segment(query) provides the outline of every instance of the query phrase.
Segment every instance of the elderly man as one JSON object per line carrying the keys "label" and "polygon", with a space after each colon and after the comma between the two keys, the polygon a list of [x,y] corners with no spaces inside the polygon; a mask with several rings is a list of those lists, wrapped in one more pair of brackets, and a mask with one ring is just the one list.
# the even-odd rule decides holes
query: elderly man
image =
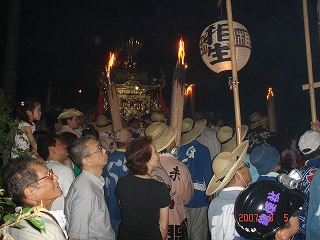
{"label": "elderly man", "polygon": [[216,156],[212,165],[212,169],[215,174],[211,180],[206,191],[206,195],[211,195],[220,190],[222,190],[217,197],[212,200],[209,206],[208,215],[208,222],[212,240],[233,240],[240,236],[235,229],[234,204],[238,195],[248,184],[251,180],[249,169],[249,164],[244,162],[248,146],[248,141],[243,141],[233,152],[222,152]]}
{"label": "elderly man", "polygon": [[109,212],[104,197],[104,186],[105,182],[102,176],[103,167],[107,164],[108,156],[106,151],[98,141],[88,136],[77,138],[70,146],[70,158],[82,169],[82,173],[75,179],[70,187],[66,200],[65,211],[67,222],[67,230],[70,240],[81,239],[96,239],[115,240],[115,235],[111,227]]}
{"label": "elderly man", "polygon": [[46,166],[51,169],[56,173],[59,178],[58,181],[59,185],[63,192],[63,196],[58,197],[53,203],[52,210],[60,210],[64,211],[65,198],[67,195],[69,188],[72,183],[74,179],[74,175],[73,171],[70,167],[63,164],[63,162],[69,155],[67,148],[61,141],[58,135],[54,134],[50,134],[39,138],[37,142],[38,142],[38,152],[41,157],[46,161]]}
{"label": "elderly man", "polygon": [[[53,202],[56,198],[62,195],[62,192],[57,181],[58,177],[53,172],[33,158],[29,157],[20,157],[11,160],[5,169],[3,178],[7,193],[18,206],[25,207],[30,207],[43,205],[43,207],[50,211]],[[46,232],[37,230],[29,221],[24,220],[20,221],[20,225],[25,226],[22,229],[11,227],[5,230],[14,239],[60,239],[66,239],[62,230],[57,221],[49,212],[41,211],[35,219],[44,221]]]}

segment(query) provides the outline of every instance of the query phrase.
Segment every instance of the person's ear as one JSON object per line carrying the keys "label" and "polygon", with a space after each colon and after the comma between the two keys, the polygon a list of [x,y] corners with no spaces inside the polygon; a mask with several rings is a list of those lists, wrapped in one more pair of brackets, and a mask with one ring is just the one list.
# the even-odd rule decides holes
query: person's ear
{"label": "person's ear", "polygon": [[50,152],[55,152],[54,146],[49,146],[48,149],[50,155],[52,153]]}
{"label": "person's ear", "polygon": [[25,198],[30,200],[35,201],[37,200],[37,194],[35,190],[36,189],[30,186],[29,186],[25,188],[23,192],[24,192],[24,194]]}
{"label": "person's ear", "polygon": [[90,159],[86,157],[87,158],[83,158],[82,161],[83,166],[90,166],[91,164],[91,163]]}
{"label": "person's ear", "polygon": [[33,114],[32,111],[28,110],[26,112],[28,116],[32,115]]}

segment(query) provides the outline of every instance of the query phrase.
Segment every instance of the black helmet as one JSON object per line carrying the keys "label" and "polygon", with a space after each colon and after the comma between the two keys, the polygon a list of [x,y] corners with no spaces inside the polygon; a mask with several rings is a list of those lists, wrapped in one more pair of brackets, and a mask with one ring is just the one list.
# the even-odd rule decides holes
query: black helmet
{"label": "black helmet", "polygon": [[271,181],[261,181],[252,184],[242,191],[238,196],[235,203],[235,213],[234,213],[236,224],[236,230],[243,237],[251,239],[261,239],[271,235],[277,231],[280,228],[286,224],[293,214],[303,207],[306,198],[296,189],[289,189],[279,182]]}

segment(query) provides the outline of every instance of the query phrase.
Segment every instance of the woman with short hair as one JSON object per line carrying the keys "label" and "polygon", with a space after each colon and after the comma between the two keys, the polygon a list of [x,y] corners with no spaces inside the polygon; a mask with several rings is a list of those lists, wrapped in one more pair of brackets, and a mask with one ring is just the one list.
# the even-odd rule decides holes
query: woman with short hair
{"label": "woman with short hair", "polygon": [[151,178],[150,173],[156,168],[160,166],[159,155],[152,143],[152,139],[149,137],[135,138],[127,148],[126,154],[127,166],[129,170],[129,175],[119,179],[115,192],[115,194],[119,201],[121,210],[122,220],[120,225],[119,240],[130,239],[158,240],[167,239],[168,230],[169,206],[171,202],[169,190],[165,184]]}

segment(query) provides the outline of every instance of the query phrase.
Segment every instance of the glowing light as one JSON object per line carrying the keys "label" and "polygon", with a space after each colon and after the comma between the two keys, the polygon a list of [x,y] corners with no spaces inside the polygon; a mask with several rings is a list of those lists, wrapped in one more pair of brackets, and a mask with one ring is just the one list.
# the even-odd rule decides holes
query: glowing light
{"label": "glowing light", "polygon": [[82,89],[80,89],[78,91],[80,95],[82,93]]}
{"label": "glowing light", "polygon": [[190,92],[191,95],[192,93],[194,84],[190,84],[192,85],[189,85],[185,91],[185,96],[188,96]]}
{"label": "glowing light", "polygon": [[274,94],[271,87],[269,87],[267,96],[267,100],[270,100],[274,95]]}
{"label": "glowing light", "polygon": [[185,51],[184,48],[184,42],[181,37],[179,44],[178,59],[179,64],[185,65],[184,64]]}
{"label": "glowing light", "polygon": [[109,56],[109,60],[108,65],[106,70],[107,74],[108,79],[110,76],[110,71],[114,61],[115,61],[114,53],[112,53],[110,52]]}

